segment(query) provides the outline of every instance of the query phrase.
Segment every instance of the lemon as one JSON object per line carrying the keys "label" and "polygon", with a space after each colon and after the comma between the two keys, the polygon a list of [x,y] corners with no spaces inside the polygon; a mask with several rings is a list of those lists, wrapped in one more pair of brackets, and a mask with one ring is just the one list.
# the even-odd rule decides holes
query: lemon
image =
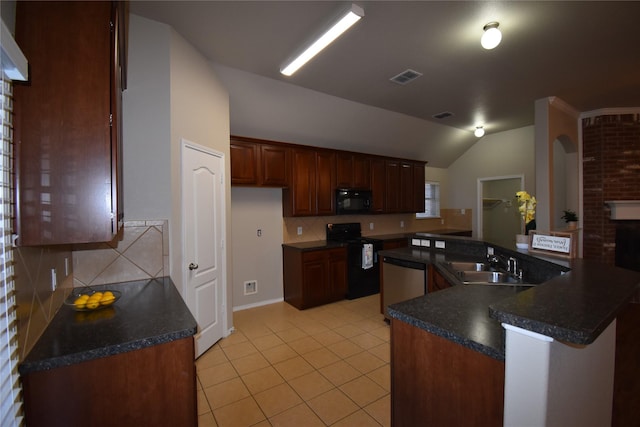
{"label": "lemon", "polygon": [[115,297],[112,292],[108,291],[105,291],[100,300],[100,304],[103,305],[108,305],[112,304],[115,300]]}
{"label": "lemon", "polygon": [[84,298],[84,296],[78,296],[74,301],[74,306],[79,309],[81,309],[85,308],[88,298]]}
{"label": "lemon", "polygon": [[99,301],[102,298],[103,294],[102,292],[96,292],[90,296],[89,299],[90,300],[95,300]]}
{"label": "lemon", "polygon": [[96,299],[92,300],[91,298],[87,301],[86,306],[86,308],[91,310],[95,309],[100,305],[99,300]]}

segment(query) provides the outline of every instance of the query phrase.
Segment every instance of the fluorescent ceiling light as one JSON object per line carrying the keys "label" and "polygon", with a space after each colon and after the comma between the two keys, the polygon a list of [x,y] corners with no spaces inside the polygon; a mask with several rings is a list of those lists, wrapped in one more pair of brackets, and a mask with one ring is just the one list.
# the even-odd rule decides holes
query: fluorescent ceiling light
{"label": "fluorescent ceiling light", "polygon": [[281,69],[281,73],[287,76],[290,76],[347,30],[364,16],[364,12],[362,8],[354,4],[352,4],[347,11],[341,14],[337,21],[315,41],[293,60],[285,64]]}

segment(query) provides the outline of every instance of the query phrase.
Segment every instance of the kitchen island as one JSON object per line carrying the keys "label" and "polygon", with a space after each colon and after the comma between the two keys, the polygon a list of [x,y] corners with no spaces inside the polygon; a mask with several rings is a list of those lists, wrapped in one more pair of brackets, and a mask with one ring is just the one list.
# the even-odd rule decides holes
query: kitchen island
{"label": "kitchen island", "polygon": [[122,296],[114,305],[95,311],[77,311],[64,304],[19,367],[23,387],[26,422],[30,426],[66,426],[77,425],[110,426],[114,425],[127,426],[149,425],[162,426],[197,426],[196,392],[193,337],[198,325],[169,277],[155,279],[91,287],[96,290],[110,289],[120,291]]}
{"label": "kitchen island", "polygon": [[[445,238],[447,249],[412,247],[380,252],[384,256],[392,256],[422,262],[439,271],[452,284],[450,288],[390,306],[389,310],[392,326],[392,418],[396,427],[430,419],[433,426],[443,422],[452,425],[590,425],[603,421],[610,424],[611,410],[616,316],[637,291],[640,280],[640,273],[612,267],[598,266],[582,260],[550,260],[532,256],[527,253],[492,246],[500,255],[516,257],[536,286],[464,285],[442,266],[450,260],[486,260],[488,244],[474,239]],[[432,238],[425,234],[419,239]]]}

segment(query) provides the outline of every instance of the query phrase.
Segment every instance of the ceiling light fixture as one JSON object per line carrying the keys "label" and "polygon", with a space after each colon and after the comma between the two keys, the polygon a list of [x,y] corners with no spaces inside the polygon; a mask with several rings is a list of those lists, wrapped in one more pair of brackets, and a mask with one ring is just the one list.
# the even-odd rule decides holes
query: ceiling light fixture
{"label": "ceiling light fixture", "polygon": [[281,73],[287,76],[290,76],[306,63],[347,30],[364,16],[364,12],[362,8],[352,3],[349,8],[341,13],[336,21],[333,21],[329,29],[323,32],[321,36],[314,41],[292,60],[286,63],[281,69]]}
{"label": "ceiling light fixture", "polygon": [[479,138],[483,136],[484,136],[485,132],[483,126],[477,126],[474,132],[474,135]]}
{"label": "ceiling light fixture", "polygon": [[498,28],[499,24],[498,22],[490,22],[483,27],[484,32],[481,38],[481,43],[482,47],[488,50],[493,49],[499,45],[501,41],[502,35]]}

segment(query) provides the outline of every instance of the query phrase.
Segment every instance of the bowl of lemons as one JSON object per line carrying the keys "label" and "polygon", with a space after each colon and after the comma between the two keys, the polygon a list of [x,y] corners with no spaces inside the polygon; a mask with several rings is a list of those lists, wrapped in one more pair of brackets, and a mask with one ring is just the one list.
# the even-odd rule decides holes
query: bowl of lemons
{"label": "bowl of lemons", "polygon": [[80,292],[73,292],[64,302],[65,304],[70,306],[77,311],[92,311],[110,307],[120,298],[121,294],[119,291],[111,290],[98,291],[90,290],[92,291]]}

